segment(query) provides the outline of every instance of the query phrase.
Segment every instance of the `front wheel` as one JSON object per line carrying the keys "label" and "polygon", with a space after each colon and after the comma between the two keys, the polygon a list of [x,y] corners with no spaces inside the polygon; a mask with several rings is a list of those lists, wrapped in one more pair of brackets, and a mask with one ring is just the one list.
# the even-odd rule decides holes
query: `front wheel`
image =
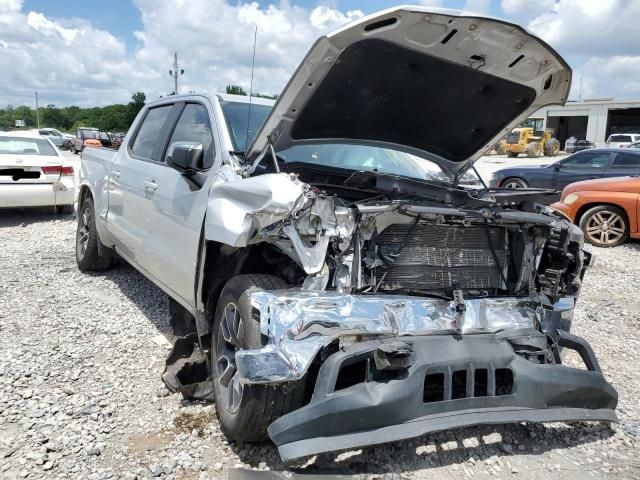
{"label": "front wheel", "polygon": [[540,155],[541,151],[541,147],[539,142],[530,142],[527,146],[526,153],[529,158],[538,158]]}
{"label": "front wheel", "polygon": [[581,217],[579,225],[584,233],[586,241],[593,245],[601,247],[614,247],[623,244],[628,239],[630,228],[625,212],[620,208],[608,205],[600,205],[590,209]]}
{"label": "front wheel", "polygon": [[503,181],[501,185],[501,189],[502,188],[521,189],[528,188],[528,185],[526,181],[522,179],[518,178],[508,178]]}
{"label": "front wheel", "polygon": [[211,361],[216,410],[223,432],[234,440],[250,442],[265,440],[267,427],[277,418],[302,406],[305,385],[301,384],[285,392],[281,387],[254,385],[245,385],[240,382],[236,366],[235,355],[237,351],[247,349],[257,349],[263,347],[259,322],[252,314],[250,298],[252,292],[287,288],[287,284],[279,278],[269,275],[240,275],[229,280],[223,289],[218,301],[213,320],[212,357]]}

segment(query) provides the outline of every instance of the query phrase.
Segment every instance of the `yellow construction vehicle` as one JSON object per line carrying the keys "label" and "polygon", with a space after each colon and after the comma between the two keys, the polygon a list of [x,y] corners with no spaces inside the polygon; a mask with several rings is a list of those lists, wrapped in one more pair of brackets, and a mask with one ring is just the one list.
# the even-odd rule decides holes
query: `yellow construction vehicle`
{"label": "yellow construction vehicle", "polygon": [[531,117],[526,120],[518,127],[513,129],[500,144],[500,150],[504,151],[508,157],[516,157],[521,153],[526,153],[528,157],[534,158],[540,156],[543,151],[546,156],[557,156],[560,150],[560,142],[555,138],[553,138],[553,129],[543,129],[544,123],[544,118]]}

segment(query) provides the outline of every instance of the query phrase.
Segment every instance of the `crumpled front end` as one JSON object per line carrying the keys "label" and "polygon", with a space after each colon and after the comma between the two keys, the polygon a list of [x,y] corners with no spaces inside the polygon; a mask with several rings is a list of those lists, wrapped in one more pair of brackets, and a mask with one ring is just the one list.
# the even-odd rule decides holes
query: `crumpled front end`
{"label": "crumpled front end", "polygon": [[[311,382],[313,393],[308,404],[276,420],[268,429],[284,460],[325,452],[365,446],[409,438],[436,431],[479,424],[592,420],[616,421],[617,393],[604,379],[594,354],[586,341],[568,333],[573,316],[574,298],[564,297],[545,309],[525,297],[479,298],[458,302],[407,296],[351,295],[286,290],[252,293],[253,315],[259,318],[263,336],[267,343],[263,349],[239,351],[235,359],[243,383],[272,385],[301,381]],[[559,355],[562,349],[576,350],[584,362],[585,370],[563,366]]]}
{"label": "crumpled front end", "polygon": [[274,421],[269,428],[269,434],[284,461],[328,451],[367,446],[416,437],[427,433],[480,424],[496,424],[518,422],[544,422],[589,420],[618,421],[614,412],[617,402],[617,393],[603,378],[593,353],[584,340],[565,333],[559,335],[559,345],[578,350],[590,370],[580,370],[557,364],[539,348],[546,343],[545,337],[533,328],[488,335],[440,335],[403,338],[401,345],[383,340],[373,340],[344,346],[325,360],[319,370],[313,395],[309,404]]}

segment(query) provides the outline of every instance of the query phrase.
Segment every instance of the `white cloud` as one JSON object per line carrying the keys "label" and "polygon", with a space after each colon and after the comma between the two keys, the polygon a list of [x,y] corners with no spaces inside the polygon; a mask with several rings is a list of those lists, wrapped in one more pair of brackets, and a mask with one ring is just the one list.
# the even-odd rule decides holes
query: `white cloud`
{"label": "white cloud", "polygon": [[[637,47],[640,42],[640,30],[637,25],[637,19],[640,15],[640,2],[623,0],[543,0],[534,3],[527,0],[502,0],[502,8],[506,13],[519,19],[530,18],[528,28],[547,42],[562,55],[574,69],[574,74],[571,98],[577,98],[582,77],[582,98],[595,97],[640,98],[640,67],[640,52]],[[536,14],[532,20],[532,12]]]}
{"label": "white cloud", "polygon": [[489,11],[490,4],[489,0],[466,0],[464,5],[463,10],[470,12],[484,13],[488,13]]}
{"label": "white cloud", "polygon": [[325,5],[309,9],[293,5],[286,0],[262,7],[256,2],[232,2],[221,0],[133,0],[141,13],[143,28],[134,33],[140,44],[135,51],[128,51],[124,43],[110,33],[96,28],[89,21],[75,18],[53,19],[36,12],[24,12],[21,0],[0,0],[0,81],[4,88],[0,92],[0,105],[33,103],[33,90],[38,90],[42,103],[96,105],[128,101],[134,91],[144,91],[150,99],[172,91],[173,83],[168,74],[176,50],[185,75],[181,79],[181,91],[219,91],[231,83],[249,87],[254,27],[258,28],[254,90],[263,93],[279,93],[298,63],[318,36],[363,15],[359,10],[343,12]]}
{"label": "white cloud", "polygon": [[433,7],[439,7],[437,8],[443,7],[443,0],[419,0],[417,3],[424,6]]}
{"label": "white cloud", "polygon": [[501,9],[510,17],[515,17],[522,18],[525,22],[533,17],[551,10],[555,7],[556,0],[501,0]]}
{"label": "white cloud", "polygon": [[640,15],[640,2],[635,1],[611,0],[606,1],[598,0],[561,0],[554,4],[553,10],[543,14],[531,21],[529,28],[535,33],[539,35],[564,54],[605,55],[637,54],[640,37],[640,30],[638,26],[638,19]]}

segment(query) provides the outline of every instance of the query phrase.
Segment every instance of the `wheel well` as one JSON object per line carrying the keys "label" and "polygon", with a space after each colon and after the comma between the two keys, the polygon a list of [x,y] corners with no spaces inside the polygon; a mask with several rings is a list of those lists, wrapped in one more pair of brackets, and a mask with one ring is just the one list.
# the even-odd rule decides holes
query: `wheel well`
{"label": "wheel well", "polygon": [[215,310],[217,300],[226,282],[233,277],[244,274],[267,274],[274,275],[282,279],[290,285],[301,284],[305,276],[304,271],[289,257],[272,245],[265,243],[257,244],[242,248],[238,248],[212,241],[207,241],[205,257],[203,265],[203,273],[201,293],[201,301],[208,313]]}
{"label": "wheel well", "polygon": [[93,198],[90,190],[88,186],[84,185],[80,186],[80,191],[78,197],[78,209],[82,206],[84,202],[87,197]]}
{"label": "wheel well", "polygon": [[625,220],[629,225],[629,219],[626,210],[622,207],[618,205],[612,203],[606,202],[593,202],[581,206],[578,210],[574,222],[578,226],[582,217],[588,210],[594,207],[601,206],[608,206],[617,208],[621,210],[624,215]]}

